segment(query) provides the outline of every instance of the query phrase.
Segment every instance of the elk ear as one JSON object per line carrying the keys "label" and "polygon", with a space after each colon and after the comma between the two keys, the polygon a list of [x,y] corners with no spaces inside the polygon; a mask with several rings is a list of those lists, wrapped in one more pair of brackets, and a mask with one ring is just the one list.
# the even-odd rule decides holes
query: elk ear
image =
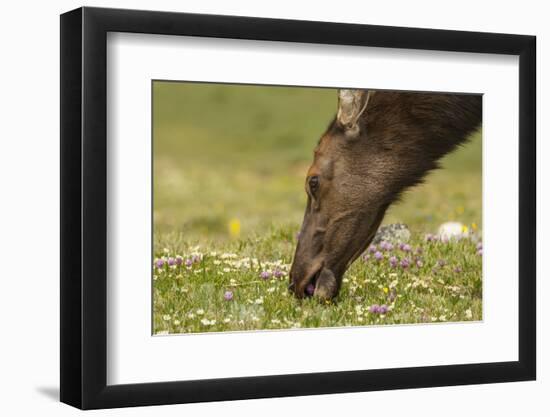
{"label": "elk ear", "polygon": [[359,127],[358,122],[362,114],[365,112],[371,93],[370,91],[362,90],[356,90],[342,89],[338,91],[338,104],[337,121],[346,131],[346,133],[355,134],[359,133]]}

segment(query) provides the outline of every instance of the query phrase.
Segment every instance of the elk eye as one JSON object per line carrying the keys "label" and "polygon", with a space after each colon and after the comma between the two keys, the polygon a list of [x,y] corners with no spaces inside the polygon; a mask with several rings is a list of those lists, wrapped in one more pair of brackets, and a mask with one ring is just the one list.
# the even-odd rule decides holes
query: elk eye
{"label": "elk eye", "polygon": [[308,187],[309,185],[310,193],[313,195],[315,195],[319,187],[319,177],[317,176],[311,176],[308,181]]}

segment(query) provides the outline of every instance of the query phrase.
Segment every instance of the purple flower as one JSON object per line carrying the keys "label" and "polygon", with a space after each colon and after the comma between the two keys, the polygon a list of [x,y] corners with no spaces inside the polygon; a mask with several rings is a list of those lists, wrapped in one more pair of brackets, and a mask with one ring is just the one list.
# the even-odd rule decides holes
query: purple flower
{"label": "purple flower", "polygon": [[307,295],[312,296],[313,296],[315,290],[315,286],[311,283],[309,283],[306,288],[305,291]]}
{"label": "purple flower", "polygon": [[427,242],[431,242],[436,240],[436,236],[435,236],[432,234],[429,233],[425,235],[425,239]]}
{"label": "purple flower", "polygon": [[278,269],[277,269],[273,272],[273,276],[276,278],[280,278],[284,276],[285,275],[284,272]]}
{"label": "purple flower", "polygon": [[378,250],[377,249],[376,245],[370,245],[368,248],[368,252],[370,253],[374,253]]}
{"label": "purple flower", "polygon": [[182,265],[183,261],[183,259],[180,255],[176,256],[175,261],[176,265]]}
{"label": "purple flower", "polygon": [[376,251],[374,255],[375,259],[379,261],[383,259],[383,254],[381,252],[377,251]]}
{"label": "purple flower", "polygon": [[362,261],[368,262],[370,258],[369,254],[364,254],[362,258],[364,260]]}
{"label": "purple flower", "polygon": [[271,277],[271,273],[268,271],[262,271],[260,274],[260,278],[266,280],[270,278]]}
{"label": "purple flower", "polygon": [[477,252],[478,255],[481,256],[483,255],[483,249],[479,249]]}
{"label": "purple flower", "polygon": [[456,273],[460,273],[462,272],[462,268],[460,266],[456,266],[454,269],[455,274]]}
{"label": "purple flower", "polygon": [[169,266],[173,266],[176,265],[176,260],[174,258],[170,257],[171,258],[168,258],[167,262]]}
{"label": "purple flower", "polygon": [[416,254],[419,255],[423,253],[423,249],[420,247],[418,247],[415,251]]}
{"label": "purple flower", "polygon": [[231,291],[226,291],[224,294],[224,298],[226,301],[230,301],[233,300],[233,292]]}
{"label": "purple flower", "polygon": [[193,263],[191,259],[186,259],[185,262],[185,266],[190,267],[191,267]]}
{"label": "purple flower", "polygon": [[402,244],[400,247],[401,250],[405,252],[410,252],[412,249],[410,245],[408,244]]}
{"label": "purple flower", "polygon": [[390,242],[384,241],[380,243],[380,248],[385,251],[389,251],[393,250],[394,246]]}
{"label": "purple flower", "polygon": [[192,255],[191,260],[192,263],[196,263],[201,261],[201,259],[199,255]]}
{"label": "purple flower", "polygon": [[390,266],[394,268],[397,266],[398,262],[398,261],[397,257],[393,256],[392,255],[389,259]]}
{"label": "purple flower", "polygon": [[155,266],[160,269],[161,268],[163,267],[165,262],[164,261],[163,259],[157,259],[155,262]]}
{"label": "purple flower", "polygon": [[369,307],[369,312],[375,314],[385,314],[388,312],[388,308],[385,304],[380,306],[376,304],[373,305]]}
{"label": "purple flower", "polygon": [[481,250],[483,247],[482,243],[481,241],[477,243],[476,248],[477,250]]}
{"label": "purple flower", "polygon": [[437,262],[437,266],[442,267],[446,265],[446,261],[443,259],[439,259]]}
{"label": "purple flower", "polygon": [[410,265],[410,260],[407,258],[403,258],[405,259],[402,259],[400,263],[401,267],[405,269],[409,267]]}
{"label": "purple flower", "polygon": [[417,267],[420,268],[424,265],[423,264],[422,260],[418,259],[416,262]]}

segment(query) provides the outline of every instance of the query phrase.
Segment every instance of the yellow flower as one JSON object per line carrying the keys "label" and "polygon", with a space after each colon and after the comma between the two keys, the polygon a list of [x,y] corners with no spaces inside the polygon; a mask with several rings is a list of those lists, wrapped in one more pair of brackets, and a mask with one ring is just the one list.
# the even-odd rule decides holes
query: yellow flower
{"label": "yellow flower", "polygon": [[388,287],[384,287],[383,290],[384,293],[387,294],[389,290]]}
{"label": "yellow flower", "polygon": [[229,225],[229,232],[231,236],[235,238],[239,237],[241,229],[241,224],[239,220],[235,218],[230,220]]}
{"label": "yellow flower", "polygon": [[467,234],[468,232],[468,227],[464,225],[462,227],[462,232],[463,234]]}
{"label": "yellow flower", "polygon": [[478,227],[476,223],[475,222],[471,224],[471,228],[475,231],[479,228]]}

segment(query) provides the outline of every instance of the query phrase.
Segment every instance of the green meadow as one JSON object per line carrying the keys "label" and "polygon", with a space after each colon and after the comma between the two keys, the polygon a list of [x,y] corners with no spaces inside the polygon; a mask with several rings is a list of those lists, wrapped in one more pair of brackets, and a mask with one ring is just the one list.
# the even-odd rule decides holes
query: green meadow
{"label": "green meadow", "polygon": [[[346,274],[342,291],[333,303],[321,305],[313,299],[295,300],[286,289],[288,271],[305,205],[304,180],[314,147],[336,111],[336,90],[321,89],[167,82],[155,82],[153,88],[154,218],[153,312],[155,333],[170,333],[407,323],[481,320],[481,259],[477,244],[482,231],[481,190],[481,132],[474,134],[469,143],[443,160],[443,169],[431,173],[425,183],[407,192],[401,202],[390,209],[384,223],[405,223],[411,230],[410,251],[395,249],[382,251],[383,259],[359,259]],[[425,234],[437,232],[439,225],[448,221],[461,221],[476,238],[455,242],[426,241]],[[389,264],[391,256],[399,260],[397,268]],[[375,305],[384,306],[383,313],[376,312]],[[402,268],[401,260],[407,260],[411,265]]]}

